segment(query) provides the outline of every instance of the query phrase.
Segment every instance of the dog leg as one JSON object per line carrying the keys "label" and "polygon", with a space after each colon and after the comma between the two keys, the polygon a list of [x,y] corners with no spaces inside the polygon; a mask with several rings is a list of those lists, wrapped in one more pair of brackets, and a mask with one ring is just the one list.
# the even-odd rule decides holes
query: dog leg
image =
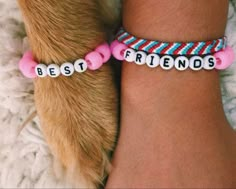
{"label": "dog leg", "polygon": [[[57,78],[38,78],[34,80],[35,88],[35,100],[37,111],[41,121],[42,130],[49,145],[53,153],[58,157],[69,174],[75,183],[81,178],[85,181],[86,186],[76,185],[82,187],[98,187],[107,175],[110,164],[110,154],[114,147],[117,129],[117,98],[112,69],[109,63],[105,63],[98,71],[87,71],[81,74],[75,73],[70,77],[60,76]],[[59,65],[68,61],[72,62],[79,58],[83,58],[85,54],[94,49],[98,45],[106,41],[106,26],[112,23],[112,20],[104,20],[106,14],[104,4],[98,0],[88,0],[84,1],[80,0],[18,0],[23,15],[27,33],[34,56],[38,61],[47,64],[54,63]]]}

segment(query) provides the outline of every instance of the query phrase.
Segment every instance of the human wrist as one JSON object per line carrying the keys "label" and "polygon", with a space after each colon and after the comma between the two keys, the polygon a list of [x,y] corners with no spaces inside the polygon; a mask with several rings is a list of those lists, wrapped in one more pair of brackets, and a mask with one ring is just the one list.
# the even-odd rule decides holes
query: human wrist
{"label": "human wrist", "polygon": [[[226,0],[220,0],[209,1],[201,0],[197,1],[176,0],[174,4],[171,0],[164,1],[158,0],[150,0],[146,1],[142,0],[138,1],[130,0],[125,0],[123,6],[123,22],[124,28],[135,36],[145,39],[149,39],[167,42],[177,42],[200,41],[215,39],[223,36],[226,24],[228,1]],[[153,76],[161,80],[161,77],[167,77],[171,76],[173,80],[182,78],[183,72],[180,73],[172,70],[166,71],[157,68],[151,72],[157,72]],[[184,83],[209,74],[218,84],[218,74],[214,71],[208,71],[199,73],[195,73],[185,70],[189,72],[187,79]],[[141,67],[133,68],[136,66],[124,65],[124,69],[128,69],[125,71],[129,73],[129,69],[137,69],[138,73],[143,71],[143,74],[149,74],[152,70]],[[201,79],[202,85],[209,85],[212,83]],[[218,13],[216,9],[222,9]],[[131,71],[133,74],[137,74]]]}

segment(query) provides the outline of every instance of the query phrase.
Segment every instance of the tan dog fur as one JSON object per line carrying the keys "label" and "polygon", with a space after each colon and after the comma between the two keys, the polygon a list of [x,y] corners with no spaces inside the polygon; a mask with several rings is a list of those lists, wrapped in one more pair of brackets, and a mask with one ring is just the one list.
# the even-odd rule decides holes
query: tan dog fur
{"label": "tan dog fur", "polygon": [[[102,68],[96,71],[87,71],[81,74],[74,74],[70,77],[61,76],[55,79],[50,77],[35,79],[35,101],[43,132],[48,143],[52,151],[60,160],[65,168],[76,182],[77,176],[82,175],[88,185],[92,187],[98,187],[107,175],[110,164],[110,154],[113,150],[116,136],[117,127],[117,98],[112,69],[110,64],[106,63]],[[38,61],[48,64],[54,63],[61,64],[68,61],[72,62],[79,58],[83,58],[85,54],[92,50],[98,45],[107,40],[106,31],[108,26],[109,30],[116,20],[108,0],[18,0],[23,15],[27,33],[34,56]]]}

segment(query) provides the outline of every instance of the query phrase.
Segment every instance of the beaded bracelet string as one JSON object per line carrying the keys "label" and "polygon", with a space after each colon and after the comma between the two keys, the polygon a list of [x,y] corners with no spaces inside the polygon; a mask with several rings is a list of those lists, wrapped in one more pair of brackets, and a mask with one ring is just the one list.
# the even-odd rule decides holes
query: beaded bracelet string
{"label": "beaded bracelet string", "polygon": [[227,46],[227,41],[226,37],[210,41],[181,43],[182,42],[171,43],[141,39],[134,36],[125,31],[122,27],[117,35],[116,40],[112,42],[111,46],[111,50],[114,57],[119,60],[125,60],[128,62],[134,62],[139,65],[145,64],[152,68],[157,67],[159,64],[163,69],[168,70],[174,67],[178,70],[182,71],[190,68],[193,70],[198,70],[202,69],[209,70],[216,69],[220,70],[225,69],[232,64],[234,58],[234,54],[233,49]]}
{"label": "beaded bracelet string", "polygon": [[65,76],[70,76],[75,72],[81,73],[86,71],[87,69],[92,70],[96,70],[98,69],[111,58],[111,53],[110,48],[107,42],[103,44],[99,45],[94,51],[90,52],[86,55],[84,59],[79,59],[77,60],[73,63],[68,62],[64,63],[60,66],[56,64],[45,65],[40,63],[40,64],[35,61],[33,57],[32,52],[29,51],[25,52],[22,58],[19,62],[19,68],[23,75],[28,78],[33,78],[40,77],[42,78],[48,76],[55,78],[59,76],[61,74]]}

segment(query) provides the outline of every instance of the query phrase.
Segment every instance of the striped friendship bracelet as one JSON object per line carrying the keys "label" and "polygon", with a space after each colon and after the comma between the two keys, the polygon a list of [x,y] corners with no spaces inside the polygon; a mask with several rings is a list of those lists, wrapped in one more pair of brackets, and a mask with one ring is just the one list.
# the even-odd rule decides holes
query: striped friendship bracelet
{"label": "striped friendship bracelet", "polygon": [[125,60],[128,62],[134,62],[138,65],[142,65],[146,64],[149,68],[154,68],[160,65],[161,68],[168,70],[174,67],[178,70],[182,71],[190,68],[196,71],[201,69],[210,70],[214,69],[221,70],[225,69],[230,66],[233,62],[235,57],[234,52],[232,48],[226,45],[226,37],[219,39],[211,41],[204,42],[174,43],[164,43],[156,41],[152,41],[144,39],[139,39],[133,36],[121,29],[117,35],[117,39],[110,44],[111,50],[114,57],[118,60]]}
{"label": "striped friendship bracelet", "polygon": [[121,28],[118,33],[116,39],[120,42],[124,44],[128,47],[133,49],[137,51],[144,51],[150,53],[154,53],[162,55],[203,55],[212,54],[219,51],[224,49],[226,47],[227,43],[227,38],[225,37],[218,39],[209,41],[201,42],[189,42],[185,43],[177,42],[169,42],[171,43],[165,42],[155,41],[137,38],[126,31],[122,28]]}

